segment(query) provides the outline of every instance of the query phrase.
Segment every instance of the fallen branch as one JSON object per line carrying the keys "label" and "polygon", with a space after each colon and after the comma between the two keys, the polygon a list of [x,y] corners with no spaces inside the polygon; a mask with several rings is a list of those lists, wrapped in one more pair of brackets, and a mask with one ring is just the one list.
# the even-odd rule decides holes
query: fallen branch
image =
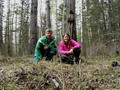
{"label": "fallen branch", "polygon": [[54,76],[56,75],[53,76],[45,73],[41,73],[40,71],[40,73],[36,72],[28,72],[24,73],[22,72],[17,74],[16,73],[16,77],[23,77],[27,75],[33,75],[37,76],[42,75],[46,80],[47,81],[53,84],[55,88],[53,89],[60,90],[61,90],[62,86],[61,88],[61,82],[58,77]]}

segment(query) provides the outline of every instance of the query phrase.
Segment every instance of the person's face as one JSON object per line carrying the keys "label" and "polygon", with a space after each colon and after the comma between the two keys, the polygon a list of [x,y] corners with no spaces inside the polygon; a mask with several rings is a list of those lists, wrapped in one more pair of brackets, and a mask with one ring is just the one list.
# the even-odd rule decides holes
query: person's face
{"label": "person's face", "polygon": [[68,43],[69,39],[70,39],[68,35],[65,35],[63,38],[64,42]]}
{"label": "person's face", "polygon": [[52,37],[52,32],[46,32],[46,36],[48,40],[49,39]]}

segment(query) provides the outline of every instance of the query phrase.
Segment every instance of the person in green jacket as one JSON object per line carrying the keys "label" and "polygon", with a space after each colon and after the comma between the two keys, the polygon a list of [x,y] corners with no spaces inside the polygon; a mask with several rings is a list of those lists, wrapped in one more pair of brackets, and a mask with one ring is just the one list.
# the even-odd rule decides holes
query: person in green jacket
{"label": "person in green jacket", "polygon": [[52,30],[48,29],[47,28],[45,35],[40,38],[37,42],[34,54],[34,61],[38,61],[42,59],[44,58],[42,57],[46,57],[46,61],[50,61],[53,57],[55,54],[56,56],[56,51],[55,38],[55,37],[51,35],[53,34]]}

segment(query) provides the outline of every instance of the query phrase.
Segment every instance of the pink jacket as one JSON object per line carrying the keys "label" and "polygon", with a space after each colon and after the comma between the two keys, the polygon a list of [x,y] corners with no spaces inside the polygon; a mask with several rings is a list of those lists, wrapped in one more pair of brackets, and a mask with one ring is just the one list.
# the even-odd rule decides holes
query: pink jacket
{"label": "pink jacket", "polygon": [[65,45],[63,41],[62,40],[59,44],[58,51],[60,54],[68,54],[68,51],[72,48],[81,48],[81,45],[77,42],[73,40],[71,40],[70,43],[71,44]]}

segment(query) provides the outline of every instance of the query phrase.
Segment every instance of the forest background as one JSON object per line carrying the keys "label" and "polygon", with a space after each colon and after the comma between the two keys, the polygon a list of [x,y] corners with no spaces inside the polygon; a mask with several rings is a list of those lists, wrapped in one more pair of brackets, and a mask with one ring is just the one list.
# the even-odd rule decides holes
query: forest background
{"label": "forest background", "polygon": [[[120,44],[120,14],[119,12],[120,4],[119,0],[75,0],[77,1],[72,0],[71,8],[71,12],[73,8],[73,14],[69,14],[69,9],[70,9],[68,1],[60,0],[50,0],[52,1],[38,0],[33,1],[27,0],[0,0],[0,49],[0,53],[1,55],[14,56],[22,56],[28,54],[33,54],[35,46],[37,41],[41,36],[45,34],[46,27],[47,28],[52,28],[54,32],[54,34],[57,40],[57,45],[61,39],[63,34],[67,32],[71,34],[72,38],[76,40],[80,43],[82,44],[82,55],[87,57],[96,56],[111,56],[118,55],[120,50],[119,46]],[[69,26],[67,23],[71,23],[72,22],[73,24],[72,31],[68,30],[68,26]],[[69,16],[69,15],[73,15],[73,21],[68,21],[72,18],[65,18]]]}

